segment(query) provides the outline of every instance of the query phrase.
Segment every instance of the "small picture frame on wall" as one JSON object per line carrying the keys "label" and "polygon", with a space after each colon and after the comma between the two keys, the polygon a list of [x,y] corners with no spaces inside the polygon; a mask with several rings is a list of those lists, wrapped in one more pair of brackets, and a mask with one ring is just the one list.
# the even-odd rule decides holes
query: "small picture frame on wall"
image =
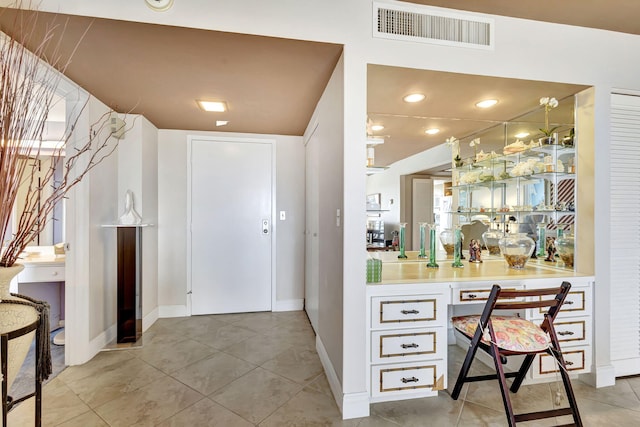
{"label": "small picture frame on wall", "polygon": [[381,208],[381,193],[376,193],[368,195],[367,196],[367,210],[380,210]]}

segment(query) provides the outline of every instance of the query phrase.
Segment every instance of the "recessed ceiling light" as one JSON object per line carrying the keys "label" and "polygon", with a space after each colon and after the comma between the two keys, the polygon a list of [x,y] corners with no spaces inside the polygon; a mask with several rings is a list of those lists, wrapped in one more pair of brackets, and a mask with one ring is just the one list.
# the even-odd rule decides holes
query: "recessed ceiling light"
{"label": "recessed ceiling light", "polygon": [[488,108],[493,106],[497,104],[498,102],[498,100],[494,99],[487,99],[489,100],[484,100],[477,103],[475,105],[480,108]]}
{"label": "recessed ceiling light", "polygon": [[383,125],[376,124],[378,125],[373,125],[371,126],[371,130],[375,131],[379,131],[385,128],[384,127]]}
{"label": "recessed ceiling light", "polygon": [[226,102],[222,101],[211,101],[195,100],[199,106],[203,111],[212,112],[223,112],[227,111]]}
{"label": "recessed ceiling light", "polygon": [[420,93],[411,93],[413,94],[406,95],[403,99],[405,102],[410,103],[414,103],[419,102],[425,99],[425,95]]}
{"label": "recessed ceiling light", "polygon": [[226,120],[217,120],[216,122],[216,126],[224,126],[228,124],[230,122]]}
{"label": "recessed ceiling light", "polygon": [[426,129],[425,133],[430,135],[434,135],[440,132],[441,131],[437,128]]}
{"label": "recessed ceiling light", "polygon": [[519,138],[524,138],[530,135],[528,132],[522,132],[514,135],[516,136],[514,137]]}

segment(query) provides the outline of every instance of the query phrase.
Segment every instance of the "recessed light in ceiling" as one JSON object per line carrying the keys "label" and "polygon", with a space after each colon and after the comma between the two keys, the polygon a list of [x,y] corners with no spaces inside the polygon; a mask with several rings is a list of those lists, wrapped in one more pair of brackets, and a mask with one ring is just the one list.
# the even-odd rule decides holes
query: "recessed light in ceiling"
{"label": "recessed light in ceiling", "polygon": [[441,131],[437,128],[430,128],[425,131],[426,134],[430,135],[434,135],[440,132]]}
{"label": "recessed light in ceiling", "polygon": [[371,128],[372,131],[379,131],[384,129],[384,126],[379,124],[375,124],[377,125],[372,125]]}
{"label": "recessed light in ceiling", "polygon": [[223,112],[227,111],[226,102],[222,101],[211,101],[195,100],[199,106],[203,111],[212,112]]}
{"label": "recessed light in ceiling", "polygon": [[230,122],[226,120],[217,120],[216,122],[216,126],[224,126],[228,124]]}
{"label": "recessed light in ceiling", "polygon": [[488,100],[484,100],[477,103],[475,105],[480,108],[489,108],[497,104],[498,102],[498,100],[494,99],[486,99]]}
{"label": "recessed light in ceiling", "polygon": [[173,4],[174,0],[145,0],[147,5],[152,9],[156,11],[165,11],[169,9]]}
{"label": "recessed light in ceiling", "polygon": [[405,102],[410,103],[416,103],[421,101],[425,99],[425,95],[420,93],[411,93],[413,94],[406,95],[403,99]]}
{"label": "recessed light in ceiling", "polygon": [[513,135],[517,138],[524,138],[530,135],[528,132],[520,132],[520,133]]}

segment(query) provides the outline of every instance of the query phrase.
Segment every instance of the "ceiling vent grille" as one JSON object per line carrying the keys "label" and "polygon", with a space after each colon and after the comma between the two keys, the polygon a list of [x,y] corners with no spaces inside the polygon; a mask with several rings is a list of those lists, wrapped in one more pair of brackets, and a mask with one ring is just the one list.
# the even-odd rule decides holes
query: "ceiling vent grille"
{"label": "ceiling vent grille", "polygon": [[443,12],[439,9],[423,6],[412,7],[385,3],[374,3],[373,18],[374,37],[437,44],[494,50],[494,20],[470,14]]}

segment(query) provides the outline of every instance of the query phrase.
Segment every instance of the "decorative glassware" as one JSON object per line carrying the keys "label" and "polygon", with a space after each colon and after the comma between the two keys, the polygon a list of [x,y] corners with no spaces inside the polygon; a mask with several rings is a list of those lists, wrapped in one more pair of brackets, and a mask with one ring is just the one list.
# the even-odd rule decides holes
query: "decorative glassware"
{"label": "decorative glassware", "polygon": [[406,259],[407,257],[405,253],[405,237],[406,227],[407,223],[400,223],[399,246],[400,253],[398,256],[399,259]]}
{"label": "decorative glassware", "polygon": [[538,248],[536,256],[540,257],[545,257],[546,253],[546,223],[539,223],[537,227],[537,242]]}
{"label": "decorative glassware", "polygon": [[525,267],[526,263],[535,249],[535,241],[529,237],[524,233],[514,233],[512,234],[508,234],[499,240],[500,249],[509,267],[516,269],[521,269]]}
{"label": "decorative glassware", "polygon": [[566,268],[574,268],[574,242],[575,244],[574,236],[570,234],[566,234],[562,237],[557,239],[556,244],[557,251],[561,260],[563,261]]}
{"label": "decorative glassware", "polygon": [[[440,234],[440,240],[447,255],[447,256],[454,255],[455,239],[455,234],[454,229],[448,228],[443,230]],[[462,239],[464,239],[464,234],[461,232]]]}
{"label": "decorative glassware", "polygon": [[433,268],[440,268],[436,261],[436,228],[437,224],[433,223],[434,224],[428,224],[430,233],[430,246],[429,261],[426,267]]}
{"label": "decorative glassware", "polygon": [[418,255],[418,258],[426,258],[426,231],[427,223],[423,222],[421,222],[417,224],[419,224],[420,242],[420,251]]}
{"label": "decorative glassware", "polygon": [[454,257],[454,262],[452,263],[452,267],[457,268],[465,267],[464,266],[461,261],[462,257],[462,245],[463,235],[459,226],[456,226],[454,232],[453,231],[454,237],[454,249],[453,253]]}
{"label": "decorative glassware", "polygon": [[498,243],[500,238],[504,237],[504,233],[502,231],[495,229],[490,229],[482,234],[482,238],[485,245],[490,255],[500,255],[500,248]]}

